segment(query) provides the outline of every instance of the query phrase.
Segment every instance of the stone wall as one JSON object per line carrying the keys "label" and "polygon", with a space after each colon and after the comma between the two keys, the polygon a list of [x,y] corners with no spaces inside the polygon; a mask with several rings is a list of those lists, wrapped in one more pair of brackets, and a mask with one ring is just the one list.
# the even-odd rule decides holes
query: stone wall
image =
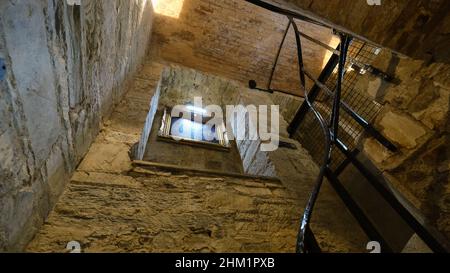
{"label": "stone wall", "polygon": [[[282,145],[274,151],[265,151],[261,150],[262,140],[245,140],[237,141],[245,172],[249,174],[278,177],[286,188],[297,196],[297,200],[301,208],[300,213],[303,213],[319,174],[319,168],[307,150],[296,139],[290,139],[287,130],[288,124],[283,116],[279,118],[279,140],[290,145]],[[320,196],[315,207],[311,223],[312,230],[323,252],[364,252],[368,239],[355,219],[347,209],[329,183],[325,181],[320,192]],[[239,95],[239,102],[243,105],[272,105],[277,98],[273,95],[243,88]],[[242,118],[236,121],[240,129],[250,127],[249,122]],[[283,98],[292,99],[288,95]],[[291,103],[291,107],[296,104]]]}
{"label": "stone wall", "polygon": [[162,123],[163,109],[162,109],[156,113],[154,123],[151,132],[147,141],[147,147],[144,155],[143,160],[158,163],[174,165],[182,167],[192,168],[206,170],[212,170],[224,172],[239,173],[244,173],[240,156],[238,150],[234,141],[230,141],[230,146],[228,150],[224,150],[213,147],[208,147],[208,145],[191,145],[184,143],[177,143],[176,141],[166,140],[162,140],[158,138],[158,133]]}
{"label": "stone wall", "polygon": [[275,105],[279,105],[280,109],[280,113],[289,124],[295,116],[300,107],[303,103],[305,98],[284,94],[285,93],[274,92],[274,93],[270,95],[270,97],[274,103]]}
{"label": "stone wall", "polygon": [[[297,142],[297,149],[281,148],[270,156],[277,168],[277,174],[282,185],[274,179],[220,175],[183,169],[154,167],[150,169],[143,163],[131,163],[129,155],[131,149],[140,138],[149,108],[149,103],[157,85],[162,68],[160,63],[148,61],[135,78],[135,82],[105,125],[86,157],[79,166],[68,187],[44,226],[27,248],[31,252],[64,252],[68,241],[78,240],[85,252],[171,252],[176,251],[201,252],[294,252],[296,235],[300,219],[317,174],[317,167],[308,154]],[[325,185],[313,218],[312,228],[324,252],[364,252],[367,239],[329,186]],[[251,97],[255,92],[242,87],[241,91]],[[260,103],[270,101],[270,97],[262,95]]]}
{"label": "stone wall", "polygon": [[[140,140],[145,141],[146,147],[143,160],[162,163],[202,169],[210,169],[227,172],[245,173],[266,176],[276,176],[275,170],[266,156],[262,153],[255,154],[260,148],[261,142],[245,140],[231,141],[231,147],[229,152],[219,151],[209,149],[163,142],[158,139],[158,132],[161,125],[164,108],[179,105],[192,104],[195,97],[201,97],[204,108],[210,104],[222,106],[224,118],[226,105],[269,105],[279,105],[282,116],[292,118],[303,100],[294,96],[276,93],[270,94],[249,89],[237,82],[182,67],[172,65],[163,71],[158,87],[153,100],[158,96],[158,102],[152,102],[148,121],[152,121],[151,125],[146,123],[143,134],[149,136]],[[245,126],[245,120],[238,120],[238,127]],[[154,113],[155,103],[159,104],[158,111]],[[230,139],[234,139],[233,132],[228,131]],[[280,121],[286,129],[286,123],[282,117]],[[283,137],[288,138],[286,132]]]}
{"label": "stone wall", "polygon": [[364,141],[364,150],[376,165],[383,171],[385,176],[426,216],[430,223],[450,238],[450,197],[449,178],[450,158],[449,139],[450,66],[442,63],[431,63],[398,56],[385,49],[375,62],[374,66],[395,76],[398,83],[394,84],[385,82],[380,79],[366,75],[359,83],[359,88],[378,101],[384,104],[383,109],[375,122],[375,126],[391,141],[399,147],[399,152],[391,153],[373,139],[369,138]]}
{"label": "stone wall", "polygon": [[140,138],[149,108],[149,103],[154,92],[162,67],[157,63],[147,63],[135,78],[135,82],[120,104],[116,108],[72,178],[66,190],[40,232],[28,246],[26,250],[30,252],[65,252],[67,243],[74,240],[80,242],[83,252],[294,252],[296,235],[301,208],[298,204],[294,194],[289,191],[275,179],[269,179],[229,176],[216,176],[199,172],[173,172],[144,169],[143,165],[133,165],[129,156],[130,149]]}
{"label": "stone wall", "polygon": [[168,172],[148,171],[137,168],[127,175],[114,174],[98,172],[76,172],[63,196],[41,231],[28,247],[27,252],[65,252],[67,243],[74,240],[80,242],[83,252],[205,252],[294,252],[298,217],[294,199],[280,184],[265,180],[225,177],[208,177],[201,174],[193,175],[179,175]]}
{"label": "stone wall", "polygon": [[180,105],[194,104],[196,97],[202,99],[202,108],[212,105],[217,105],[224,109],[226,105],[233,105],[239,92],[239,88],[234,82],[210,75],[198,72],[196,70],[173,66],[168,67],[162,72],[160,81],[154,96],[159,98],[156,109],[151,109],[150,112],[155,111],[151,125],[146,126],[151,126],[151,130],[148,134],[148,138],[140,140],[146,142],[146,147],[143,160],[166,164],[176,165],[184,167],[200,169],[206,169],[226,172],[243,173],[242,165],[236,145],[234,141],[230,141],[230,146],[229,150],[224,150],[206,145],[190,145],[169,140],[164,141],[158,137],[159,129],[161,128],[164,110]]}
{"label": "stone wall", "polygon": [[[175,63],[201,71],[214,74],[247,84],[250,79],[256,80],[261,88],[267,87],[268,82],[278,49],[288,23],[287,18],[260,8],[241,0],[216,1],[212,0],[184,0],[181,12],[178,18],[171,17],[160,14],[155,15],[154,39],[152,39],[152,47],[153,55]],[[282,51],[272,87],[293,92],[297,95],[301,94],[300,83],[298,77],[296,46],[294,33],[291,27]],[[316,44],[304,39],[303,44],[305,66],[313,75],[318,76],[332,54]],[[299,28],[307,34],[333,47],[339,42],[329,29],[299,21]]]}
{"label": "stone wall", "polygon": [[87,151],[98,133],[103,119],[107,117],[115,104],[119,102],[126,84],[146,54],[152,27],[152,12],[151,1],[136,0],[94,1],[81,0],[81,6],[70,6],[64,1],[0,1],[0,58],[5,60],[6,78],[1,80],[0,117],[0,250],[20,250],[37,230],[63,190],[70,175]]}

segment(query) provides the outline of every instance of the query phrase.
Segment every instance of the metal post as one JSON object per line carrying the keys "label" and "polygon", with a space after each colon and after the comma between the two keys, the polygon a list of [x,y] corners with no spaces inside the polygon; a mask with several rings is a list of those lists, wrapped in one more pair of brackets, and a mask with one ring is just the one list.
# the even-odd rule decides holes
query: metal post
{"label": "metal post", "polygon": [[288,24],[284,33],[283,36],[281,43],[278,49],[276,57],[271,73],[268,84],[268,90],[271,90],[271,87],[274,75],[278,62],[282,49],[283,46],[290,28],[291,26],[291,20],[289,20]]}
{"label": "metal post", "polygon": [[294,28],[297,46],[298,52],[298,56],[299,74],[300,78],[303,89],[306,90],[306,80],[304,70],[303,60],[302,47],[300,36],[298,34],[298,28],[292,17],[289,18],[289,19]]}
{"label": "metal post", "polygon": [[338,138],[339,125],[340,109],[341,102],[342,82],[344,77],[347,51],[350,44],[351,38],[344,34],[340,34],[341,39],[340,48],[341,55],[339,56],[338,75],[338,80],[336,90],[334,96],[333,106],[330,124],[331,124],[333,142]]}

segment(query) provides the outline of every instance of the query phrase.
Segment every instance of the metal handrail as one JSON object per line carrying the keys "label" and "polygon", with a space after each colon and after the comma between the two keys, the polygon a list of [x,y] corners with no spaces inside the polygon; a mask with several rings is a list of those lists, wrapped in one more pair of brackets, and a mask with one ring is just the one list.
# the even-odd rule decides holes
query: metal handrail
{"label": "metal handrail", "polygon": [[309,100],[309,96],[305,86],[304,70],[303,66],[301,44],[300,38],[297,31],[297,26],[293,19],[289,17],[290,21],[290,25],[292,25],[296,31],[296,36],[297,50],[299,61],[299,71],[301,82],[304,88],[305,100],[310,109],[313,113],[319,124],[323,132],[325,144],[325,151],[329,151],[324,154],[323,163],[320,169],[319,174],[316,180],[314,188],[306,206],[299,230],[297,238],[296,248],[296,252],[300,253],[306,251],[305,242],[306,235],[309,228],[309,224],[316,201],[322,185],[326,170],[330,161],[331,156],[331,152],[332,142],[331,135],[326,122],[320,113]]}
{"label": "metal handrail", "polygon": [[337,31],[350,37],[353,37],[365,42],[372,44],[377,44],[369,40],[365,37],[357,34],[337,25],[329,23],[325,21],[320,21],[312,16],[304,15],[294,11],[286,9],[264,1],[260,0],[245,0],[245,1],[253,4],[260,7],[273,12],[282,15],[310,23],[320,26],[336,30]]}

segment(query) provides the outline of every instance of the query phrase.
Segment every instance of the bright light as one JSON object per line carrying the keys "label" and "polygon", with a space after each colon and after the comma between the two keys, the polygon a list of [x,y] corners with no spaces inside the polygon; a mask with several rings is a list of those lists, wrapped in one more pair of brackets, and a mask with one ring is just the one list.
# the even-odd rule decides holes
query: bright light
{"label": "bright light", "polygon": [[[333,35],[328,43],[327,43],[329,47],[335,48],[339,45],[340,41],[339,37]],[[322,69],[325,68],[325,67],[333,54],[331,51],[326,51],[325,55],[323,59],[322,65]]]}
{"label": "bright light", "polygon": [[152,0],[153,8],[155,12],[155,13],[174,18],[178,19],[180,15],[182,8],[183,8],[184,0]]}

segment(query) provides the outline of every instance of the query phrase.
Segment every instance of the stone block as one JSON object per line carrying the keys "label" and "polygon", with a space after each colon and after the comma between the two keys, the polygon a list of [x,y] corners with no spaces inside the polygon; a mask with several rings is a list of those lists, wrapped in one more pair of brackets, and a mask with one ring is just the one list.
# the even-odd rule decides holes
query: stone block
{"label": "stone block", "polygon": [[386,137],[402,146],[409,149],[415,148],[418,144],[419,139],[427,134],[426,130],[419,122],[415,121],[413,117],[408,117],[407,115],[399,114],[395,112],[389,111],[381,119],[379,125],[383,128],[383,132]]}
{"label": "stone block", "polygon": [[46,162],[46,168],[47,178],[49,190],[50,202],[54,204],[57,200],[57,199],[63,191],[68,181],[69,177],[69,169],[67,168],[65,160],[61,149],[57,146],[55,146],[51,153],[49,158]]}
{"label": "stone block", "polygon": [[371,160],[375,162],[377,165],[381,167],[384,162],[393,155],[393,154],[376,140],[371,138],[368,138],[364,143],[364,150]]}
{"label": "stone block", "polygon": [[98,171],[118,173],[124,172],[128,171],[132,169],[131,160],[129,156],[129,152],[130,148],[128,145],[116,143],[111,144],[109,143],[94,143],[91,147],[88,154],[85,157],[77,170],[84,171]]}
{"label": "stone block", "polygon": [[[84,1],[82,7],[65,5],[65,1],[33,1],[1,2],[0,19],[3,29],[0,41],[0,56],[8,61],[7,85],[0,83],[2,94],[0,102],[0,180],[7,180],[0,187],[2,215],[16,214],[14,220],[0,221],[0,246],[0,250],[9,249],[19,250],[33,234],[49,211],[66,184],[69,173],[85,154],[98,133],[102,119],[107,117],[124,92],[125,84],[145,57],[151,35],[153,12],[151,2],[142,0],[130,2],[115,1]],[[93,158],[93,169],[116,171],[125,171],[129,169],[128,146],[123,144],[96,149],[102,153],[99,163]],[[110,162],[111,168],[106,167]]]}
{"label": "stone block", "polygon": [[450,100],[450,89],[437,88],[434,93],[429,95],[433,97],[428,101],[422,101],[421,98],[419,97],[415,99],[421,103],[415,103],[415,105],[421,105],[420,107],[416,107],[413,109],[411,109],[413,116],[424,124],[430,129],[440,129],[444,127],[446,122],[449,118]]}

